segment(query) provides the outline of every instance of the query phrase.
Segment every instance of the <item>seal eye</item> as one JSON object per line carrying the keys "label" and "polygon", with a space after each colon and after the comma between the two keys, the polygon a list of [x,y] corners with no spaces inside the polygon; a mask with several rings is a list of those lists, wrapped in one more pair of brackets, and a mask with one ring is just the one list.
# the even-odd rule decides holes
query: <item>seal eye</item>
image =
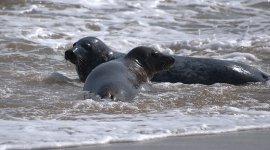
{"label": "seal eye", "polygon": [[159,52],[155,52],[151,54],[151,56],[156,58],[157,57],[158,57]]}
{"label": "seal eye", "polygon": [[73,45],[73,48],[76,44],[75,42]]}
{"label": "seal eye", "polygon": [[89,43],[86,44],[88,45],[86,46],[91,47],[91,44]]}

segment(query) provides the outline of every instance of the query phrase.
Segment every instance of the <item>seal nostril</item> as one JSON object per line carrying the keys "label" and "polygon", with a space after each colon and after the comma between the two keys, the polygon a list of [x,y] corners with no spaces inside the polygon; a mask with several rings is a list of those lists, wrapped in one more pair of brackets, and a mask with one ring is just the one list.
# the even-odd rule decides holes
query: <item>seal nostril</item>
{"label": "seal nostril", "polygon": [[166,57],[164,60],[165,64],[166,62],[169,63],[174,63],[175,59],[173,57],[167,56]]}
{"label": "seal nostril", "polygon": [[76,55],[74,54],[72,50],[67,50],[65,53],[65,58],[66,60],[70,60],[71,61],[76,59]]}
{"label": "seal nostril", "polygon": [[71,52],[72,51],[67,50],[65,53],[65,59],[68,60],[70,58]]}

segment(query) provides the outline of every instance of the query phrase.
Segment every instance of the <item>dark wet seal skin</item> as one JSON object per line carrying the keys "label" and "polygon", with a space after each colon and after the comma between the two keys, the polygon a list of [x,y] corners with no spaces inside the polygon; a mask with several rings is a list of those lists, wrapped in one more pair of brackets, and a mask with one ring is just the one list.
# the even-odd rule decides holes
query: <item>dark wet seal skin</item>
{"label": "dark wet seal skin", "polygon": [[163,54],[149,47],[141,46],[133,49],[125,56],[102,64],[96,67],[88,76],[85,82],[83,90],[86,91],[97,94],[102,98],[108,99],[125,101],[129,101],[133,100],[142,84],[147,82],[157,73],[169,69],[169,67],[173,65],[174,61],[173,57]]}
{"label": "dark wet seal skin", "polygon": [[[155,74],[151,81],[158,82],[181,82],[185,84],[201,84],[210,85],[216,83],[225,83],[237,85],[244,84],[250,82],[264,82],[270,79],[269,75],[255,68],[245,64],[231,61],[214,59],[210,58],[201,58],[180,56],[172,55],[174,57],[175,61],[174,65],[168,70]],[[84,82],[89,73],[97,66],[102,63],[119,58],[125,55],[122,53],[116,52],[110,49],[107,45],[97,38],[93,37],[85,37],[74,43],[73,47],[65,52],[65,59],[75,64],[77,72],[81,81]]]}
{"label": "dark wet seal skin", "polygon": [[69,61],[75,65],[76,66],[76,70],[78,74],[79,78],[84,83],[89,73],[97,66],[105,62],[124,56],[124,54],[122,54],[114,52],[106,45],[100,40],[94,37],[85,37],[87,38],[82,38],[82,39],[73,44],[73,47],[65,52],[65,59]]}

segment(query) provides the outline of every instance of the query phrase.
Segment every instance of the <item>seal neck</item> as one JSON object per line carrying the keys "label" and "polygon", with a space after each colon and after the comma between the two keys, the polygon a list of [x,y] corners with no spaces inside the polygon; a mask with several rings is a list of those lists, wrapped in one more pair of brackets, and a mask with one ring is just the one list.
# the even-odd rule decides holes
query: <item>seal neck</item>
{"label": "seal neck", "polygon": [[129,70],[134,73],[139,84],[140,84],[144,82],[149,82],[151,76],[148,73],[145,69],[143,65],[136,59],[132,59],[131,61],[130,59],[129,66]]}

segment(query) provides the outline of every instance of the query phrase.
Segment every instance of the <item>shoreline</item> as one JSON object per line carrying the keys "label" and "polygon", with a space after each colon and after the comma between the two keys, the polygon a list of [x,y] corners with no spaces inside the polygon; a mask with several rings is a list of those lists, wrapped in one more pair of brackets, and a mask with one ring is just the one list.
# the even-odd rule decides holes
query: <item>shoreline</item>
{"label": "shoreline", "polygon": [[113,143],[84,146],[79,146],[62,148],[52,149],[55,150],[90,150],[88,149],[95,150],[139,150],[137,149],[146,150],[162,150],[166,149],[173,150],[182,150],[180,149],[187,150],[237,150],[269,150],[270,144],[270,129],[260,129],[258,130],[253,130],[232,132],[216,134],[204,135],[177,136],[162,138],[138,142],[133,142]]}

